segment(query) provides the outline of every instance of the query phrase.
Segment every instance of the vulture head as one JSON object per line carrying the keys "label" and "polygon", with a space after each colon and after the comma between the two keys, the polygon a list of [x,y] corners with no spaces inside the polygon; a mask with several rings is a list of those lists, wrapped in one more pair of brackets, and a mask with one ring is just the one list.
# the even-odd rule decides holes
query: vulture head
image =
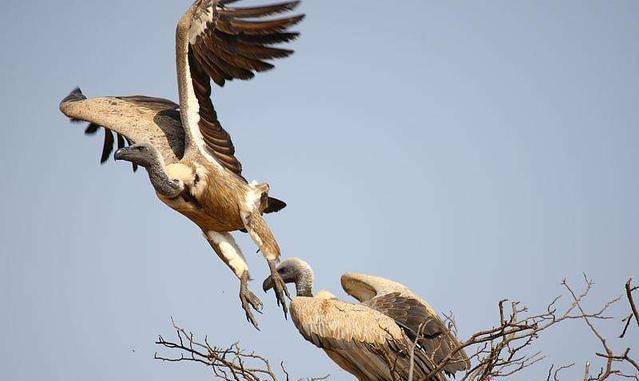
{"label": "vulture head", "polygon": [[[277,268],[277,272],[285,283],[294,283],[296,287],[297,296],[313,296],[312,291],[314,280],[314,274],[312,269],[308,263],[298,258],[290,258],[280,263]],[[265,292],[273,288],[274,284],[271,276],[268,276],[263,283],[263,289]]]}
{"label": "vulture head", "polygon": [[172,198],[178,196],[184,189],[184,185],[181,180],[169,178],[165,171],[163,159],[158,150],[152,145],[148,143],[140,143],[118,149],[114,155],[114,159],[128,161],[132,163],[146,168],[153,186],[158,193],[166,197]]}
{"label": "vulture head", "polygon": [[114,154],[114,159],[117,160],[129,161],[130,162],[146,168],[160,163],[161,158],[157,149],[150,144],[146,143],[140,143],[118,149]]}

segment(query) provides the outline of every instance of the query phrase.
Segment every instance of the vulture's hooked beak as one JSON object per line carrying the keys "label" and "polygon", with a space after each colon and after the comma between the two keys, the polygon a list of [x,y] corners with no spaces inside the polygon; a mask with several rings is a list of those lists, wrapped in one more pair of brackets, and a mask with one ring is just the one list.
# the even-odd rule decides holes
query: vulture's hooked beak
{"label": "vulture's hooked beak", "polygon": [[121,148],[115,151],[114,156],[114,160],[119,161],[117,160],[121,160],[125,158],[126,152],[128,152],[128,148],[126,147],[122,148]]}
{"label": "vulture's hooked beak", "polygon": [[268,276],[263,282],[263,291],[266,292],[272,288],[273,288],[274,284],[272,278],[272,276]]}

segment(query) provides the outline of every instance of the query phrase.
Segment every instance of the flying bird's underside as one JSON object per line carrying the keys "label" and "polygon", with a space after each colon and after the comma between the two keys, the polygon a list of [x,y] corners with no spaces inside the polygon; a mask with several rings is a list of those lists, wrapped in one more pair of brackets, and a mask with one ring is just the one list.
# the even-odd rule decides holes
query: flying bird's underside
{"label": "flying bird's underside", "polygon": [[248,182],[242,175],[242,165],[235,155],[235,148],[227,131],[222,127],[211,99],[211,82],[221,86],[234,79],[249,80],[257,73],[273,69],[272,60],[289,56],[294,51],[276,46],[293,40],[300,34],[289,29],[303,19],[303,15],[277,16],[294,10],[300,2],[294,1],[263,6],[237,7],[238,0],[197,0],[179,21],[176,33],[176,54],[179,96],[179,105],[169,100],[143,96],[100,97],[87,99],[77,88],[60,103],[60,110],[73,120],[89,122],[85,132],[91,135],[104,128],[104,143],[100,162],[106,162],[117,141],[116,160],[130,161],[135,171],[139,165],[145,168],[158,197],[166,204],[196,223],[213,249],[240,280],[240,299],[248,320],[257,327],[252,310],[261,310],[262,302],[248,287],[249,275],[248,264],[230,232],[238,230],[248,232],[266,259],[273,278],[276,297],[286,316],[288,311],[285,301],[286,289],[276,270],[281,250],[262,214],[281,210],[287,204],[268,195],[269,186],[265,183]]}

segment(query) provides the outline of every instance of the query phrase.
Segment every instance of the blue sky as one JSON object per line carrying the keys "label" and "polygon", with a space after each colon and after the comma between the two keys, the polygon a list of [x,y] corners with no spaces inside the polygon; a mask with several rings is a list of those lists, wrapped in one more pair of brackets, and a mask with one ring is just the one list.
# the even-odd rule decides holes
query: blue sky
{"label": "blue sky", "polygon": [[[539,309],[561,291],[559,283],[564,276],[578,284],[583,271],[598,283],[593,297],[597,302],[620,293],[628,276],[639,276],[638,235],[639,89],[639,3],[631,1],[437,2],[415,0],[394,2],[350,1],[305,1],[301,8],[308,16],[299,27],[303,37],[294,44],[297,54],[250,82],[236,82],[214,91],[213,99],[224,126],[232,135],[247,178],[270,182],[272,195],[287,200],[289,207],[269,219],[286,257],[302,256],[316,269],[317,289],[328,289],[342,297],[338,276],[349,270],[384,276],[405,283],[442,311],[454,310],[463,337],[496,321],[496,301],[511,297]],[[190,1],[29,1],[5,0],[0,7],[0,71],[3,138],[0,142],[0,165],[5,174],[0,201],[0,301],[4,307],[0,322],[4,329],[0,365],[8,380],[129,379],[208,379],[207,371],[194,366],[159,363],[152,359],[156,335],[171,335],[170,318],[221,345],[236,342],[288,364],[292,374],[300,377],[330,373],[337,381],[351,379],[300,336],[259,286],[268,269],[245,234],[237,236],[257,281],[251,285],[266,304],[259,333],[245,321],[237,299],[238,282],[212,252],[195,225],[157,201],[145,174],[120,163],[98,166],[101,138],[83,136],[81,125],[71,125],[57,109],[59,100],[77,85],[89,96],[141,94],[177,99],[173,43],[175,26]],[[551,333],[539,346],[555,361],[584,363],[598,347],[581,323]],[[546,374],[543,365],[528,374]]]}

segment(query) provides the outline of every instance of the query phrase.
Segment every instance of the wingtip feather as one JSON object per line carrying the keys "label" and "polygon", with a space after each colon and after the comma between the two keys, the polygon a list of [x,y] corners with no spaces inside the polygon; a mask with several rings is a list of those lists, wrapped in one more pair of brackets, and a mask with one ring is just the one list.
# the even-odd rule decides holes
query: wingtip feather
{"label": "wingtip feather", "polygon": [[87,99],[84,95],[79,87],[77,87],[71,91],[60,103],[60,107],[61,109],[63,105],[68,102],[72,102],[79,101]]}

